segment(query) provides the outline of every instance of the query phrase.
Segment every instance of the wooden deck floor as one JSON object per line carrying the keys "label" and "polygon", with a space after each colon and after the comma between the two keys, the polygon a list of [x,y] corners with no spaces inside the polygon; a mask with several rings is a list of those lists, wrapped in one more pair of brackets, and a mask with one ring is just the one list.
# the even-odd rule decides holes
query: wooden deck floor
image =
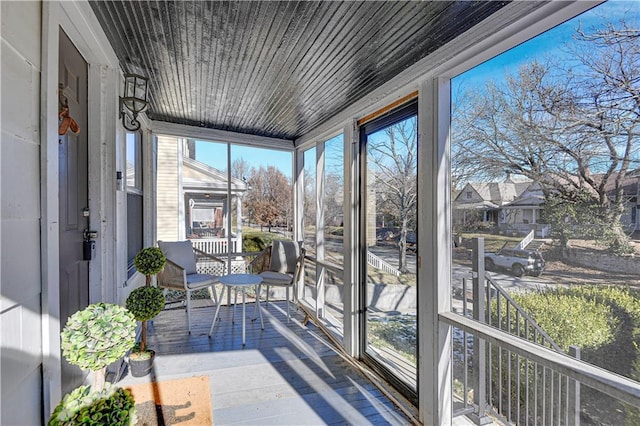
{"label": "wooden deck floor", "polygon": [[136,378],[126,375],[120,380],[119,385],[134,384],[152,380],[157,381],[204,375],[209,376],[214,424],[287,425],[350,424],[354,425],[381,424],[401,425],[412,424],[411,420],[362,375],[339,355],[321,331],[310,322],[305,326],[301,325],[302,312],[292,312],[292,320],[287,324],[285,303],[272,303],[264,311],[265,329],[261,331],[259,321],[251,321],[254,305],[247,303],[246,346],[242,347],[241,305],[237,308],[235,325],[231,320],[231,309],[223,305],[220,311],[221,321],[210,339],[208,333],[214,313],[214,306],[202,306],[192,310],[192,333],[186,333],[186,310],[179,304],[169,305],[148,327],[148,345],[157,352],[152,373],[144,378]]}

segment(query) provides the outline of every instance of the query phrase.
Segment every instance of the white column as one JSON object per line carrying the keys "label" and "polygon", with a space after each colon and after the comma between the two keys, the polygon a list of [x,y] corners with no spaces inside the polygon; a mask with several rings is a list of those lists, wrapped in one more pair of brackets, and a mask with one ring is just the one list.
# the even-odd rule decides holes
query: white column
{"label": "white column", "polygon": [[438,313],[451,311],[451,262],[452,244],[450,215],[451,211],[450,148],[449,138],[450,90],[449,80],[443,78],[426,80],[420,86],[418,116],[418,158],[425,160],[418,162],[418,182],[422,183],[418,197],[418,280],[420,290],[418,294],[418,328],[420,335],[418,342],[418,354],[420,361],[418,368],[419,420],[425,424],[452,424],[452,361],[452,338],[451,327],[439,321]]}
{"label": "white column", "polygon": [[236,245],[237,245],[236,252],[243,252],[242,245],[242,196],[238,195],[236,198],[237,224],[237,230]]}

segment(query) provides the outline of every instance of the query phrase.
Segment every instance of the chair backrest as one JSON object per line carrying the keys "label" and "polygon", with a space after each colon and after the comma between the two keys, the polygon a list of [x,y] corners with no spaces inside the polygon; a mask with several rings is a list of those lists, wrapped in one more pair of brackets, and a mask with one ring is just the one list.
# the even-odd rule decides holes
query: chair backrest
{"label": "chair backrest", "polygon": [[293,274],[296,273],[297,266],[302,253],[299,245],[297,242],[274,240],[272,244],[270,260],[270,271]]}
{"label": "chair backrest", "polygon": [[185,241],[178,241],[174,242],[158,241],[158,245],[161,250],[167,259],[185,269],[186,274],[190,274],[197,273],[196,264],[196,260],[191,240],[187,240]]}

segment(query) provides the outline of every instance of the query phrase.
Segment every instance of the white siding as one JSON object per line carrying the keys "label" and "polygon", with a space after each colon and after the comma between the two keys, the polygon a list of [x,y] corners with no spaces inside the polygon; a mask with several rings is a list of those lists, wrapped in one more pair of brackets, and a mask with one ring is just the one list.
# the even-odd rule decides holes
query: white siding
{"label": "white siding", "polygon": [[0,2],[1,28],[1,86],[2,98],[1,113],[2,133],[1,137],[0,200],[1,209],[0,286],[2,295],[0,300],[1,348],[1,397],[3,410],[0,414],[0,424],[40,424],[41,379],[42,361],[40,255],[40,154],[39,139],[41,11],[39,2]]}
{"label": "white siding", "polygon": [[157,180],[157,234],[159,240],[174,241],[179,239],[179,198],[180,194],[179,181],[179,151],[178,139],[174,137],[164,136],[158,136],[158,154],[157,165],[158,169]]}

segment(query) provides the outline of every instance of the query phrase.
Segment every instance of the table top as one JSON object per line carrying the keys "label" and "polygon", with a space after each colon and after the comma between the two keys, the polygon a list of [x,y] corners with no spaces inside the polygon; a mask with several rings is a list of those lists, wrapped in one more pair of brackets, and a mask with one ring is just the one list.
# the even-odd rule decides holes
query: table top
{"label": "table top", "polygon": [[225,275],[220,277],[220,283],[225,285],[238,286],[247,286],[254,285],[258,284],[262,282],[262,277],[255,274],[251,274],[242,273],[238,274],[231,274]]}

